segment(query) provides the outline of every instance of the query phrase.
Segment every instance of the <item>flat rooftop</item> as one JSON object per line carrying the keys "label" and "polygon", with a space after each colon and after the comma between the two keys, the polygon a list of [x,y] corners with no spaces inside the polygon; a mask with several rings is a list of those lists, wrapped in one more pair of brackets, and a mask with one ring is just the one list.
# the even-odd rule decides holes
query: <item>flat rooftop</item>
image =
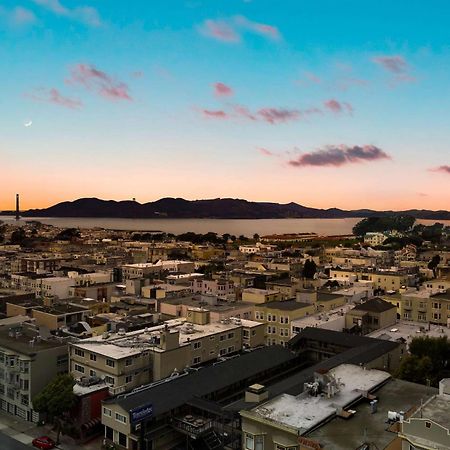
{"label": "flat rooftop", "polygon": [[362,397],[362,392],[374,390],[391,377],[389,373],[373,369],[366,370],[358,365],[343,364],[330,370],[328,374],[333,376],[339,385],[339,390],[331,399],[321,395],[313,396],[306,391],[297,396],[283,394],[258,406],[250,411],[250,415],[271,421],[295,430],[300,434],[305,434],[333,417],[339,409],[347,407]]}
{"label": "flat rooftop", "polygon": [[397,436],[396,432],[388,431],[387,417],[388,411],[404,411],[407,416],[424,400],[435,394],[436,389],[397,379],[391,379],[373,394],[378,398],[377,413],[371,414],[369,402],[364,401],[352,406],[356,413],[353,417],[347,420],[337,417],[308,434],[308,438],[318,442],[326,449],[341,450],[357,449],[366,442],[370,442],[373,448],[383,449]]}
{"label": "flat rooftop", "polygon": [[380,339],[394,341],[402,339],[409,345],[414,337],[422,337],[426,336],[431,337],[440,337],[447,336],[450,340],[450,328],[443,326],[429,324],[425,322],[415,322],[402,320],[393,325],[385,328],[379,329],[367,335],[367,336]]}
{"label": "flat rooftop", "polygon": [[[228,323],[216,322],[204,325],[190,324],[184,319],[171,320],[166,321],[165,324],[129,332],[124,334],[118,333],[110,333],[108,337],[98,336],[84,340],[75,344],[77,348],[103,355],[115,359],[120,359],[139,354],[144,350],[148,350],[156,352],[164,352],[158,345],[157,341],[160,337],[161,332],[167,326],[171,333],[179,332],[179,346],[188,345],[200,338],[238,329],[245,325],[241,322],[241,326],[231,319]],[[245,321],[247,326],[251,321]],[[256,326],[260,324],[258,322],[254,322]]]}
{"label": "flat rooftop", "polygon": [[414,413],[411,417],[428,419],[432,420],[450,430],[450,398],[447,398],[441,395],[436,395],[430,399],[430,400],[423,404],[423,406],[416,411]]}

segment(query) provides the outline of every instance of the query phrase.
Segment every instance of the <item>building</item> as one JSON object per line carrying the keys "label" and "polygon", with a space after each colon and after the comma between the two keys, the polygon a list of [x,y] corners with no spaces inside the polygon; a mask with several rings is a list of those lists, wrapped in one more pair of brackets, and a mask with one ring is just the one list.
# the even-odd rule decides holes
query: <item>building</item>
{"label": "building", "polygon": [[40,418],[39,414],[33,410],[32,400],[56,375],[67,372],[68,364],[67,342],[63,339],[39,333],[38,328],[24,323],[22,326],[18,325],[5,326],[0,328],[0,401],[2,410],[12,415],[18,416],[26,421],[38,422]]}
{"label": "building", "polygon": [[171,320],[162,325],[130,332],[120,330],[116,333],[105,333],[101,336],[70,344],[70,371],[74,377],[91,376],[103,377],[110,386],[110,393],[116,394],[130,390],[138,386],[168,377],[188,367],[201,365],[225,356],[239,353],[245,348],[258,346],[264,344],[264,327],[253,321],[237,319],[214,323],[209,323],[209,312],[199,308],[193,308],[188,316],[188,320]]}
{"label": "building", "polygon": [[387,235],[386,237],[383,233],[377,232],[369,232],[364,235],[364,243],[368,244],[371,246],[377,246],[382,245],[387,239]]}
{"label": "building", "polygon": [[224,279],[211,279],[197,278],[191,281],[192,292],[195,294],[211,295],[222,298],[234,297],[235,295],[234,282]]}
{"label": "building", "polygon": [[384,328],[396,324],[397,318],[397,308],[389,302],[387,302],[380,298],[376,297],[365,302],[357,305],[345,313],[345,328],[353,332],[365,335],[381,328]]}
{"label": "building", "polygon": [[196,265],[190,261],[168,260],[166,261],[160,260],[155,263],[146,263],[126,264],[122,266],[122,275],[124,280],[140,278],[145,278],[156,275],[160,276],[167,272],[172,273],[193,273]]}
{"label": "building", "polygon": [[247,288],[242,290],[242,301],[259,304],[277,301],[282,299],[282,294],[277,290],[263,289],[251,288]]}
{"label": "building", "polygon": [[450,449],[450,379],[441,380],[439,387],[439,393],[426,401],[408,417],[400,422],[399,436],[402,442],[401,450],[420,449]]}

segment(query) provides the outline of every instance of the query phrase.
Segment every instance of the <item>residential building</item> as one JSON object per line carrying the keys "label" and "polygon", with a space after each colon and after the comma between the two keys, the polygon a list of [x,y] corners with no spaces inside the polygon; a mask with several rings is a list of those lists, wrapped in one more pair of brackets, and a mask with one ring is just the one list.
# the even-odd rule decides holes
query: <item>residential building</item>
{"label": "residential building", "polygon": [[32,399],[58,374],[67,372],[68,364],[67,342],[61,338],[57,338],[50,335],[44,336],[40,334],[37,328],[25,323],[21,325],[4,326],[0,328],[0,404],[2,410],[12,415],[18,416],[25,420],[35,422],[40,421],[40,415],[33,408]]}
{"label": "residential building", "polygon": [[365,335],[381,328],[384,328],[396,324],[397,318],[397,308],[389,302],[387,302],[380,298],[376,297],[355,306],[350,310],[345,313],[345,328],[349,331]]}
{"label": "residential building", "polygon": [[382,233],[378,232],[369,232],[364,235],[364,243],[368,244],[372,246],[377,246],[381,245],[387,240],[387,236]]}

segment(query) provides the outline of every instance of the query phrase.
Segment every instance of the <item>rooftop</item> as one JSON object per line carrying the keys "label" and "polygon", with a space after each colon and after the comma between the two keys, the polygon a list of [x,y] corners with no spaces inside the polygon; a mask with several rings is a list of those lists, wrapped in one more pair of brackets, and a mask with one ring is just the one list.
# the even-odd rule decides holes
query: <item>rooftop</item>
{"label": "rooftop", "polygon": [[428,419],[432,420],[450,430],[450,398],[447,398],[441,395],[436,395],[428,401],[424,403],[422,407],[417,410],[411,417],[416,418],[421,418]]}
{"label": "rooftop", "polygon": [[[357,413],[343,424],[342,419],[336,418],[325,424],[308,434],[308,438],[319,442],[326,449],[341,450],[356,449],[366,442],[370,442],[374,448],[383,449],[396,437],[395,433],[387,431],[387,411],[403,411],[407,413],[414,407],[420,405],[421,401],[434,394],[436,390],[425,386],[401,380],[391,379],[379,389],[374,392],[378,400],[376,413],[372,414],[368,402],[361,402],[351,408]],[[341,431],[345,425],[345,432]]]}
{"label": "rooftop", "polygon": [[366,301],[366,302],[357,305],[352,309],[358,311],[363,311],[377,313],[381,313],[387,311],[391,309],[397,309],[392,303],[387,302],[380,298],[376,297]]}
{"label": "rooftop", "polygon": [[276,301],[268,302],[257,306],[262,307],[269,309],[272,309],[286,311],[293,311],[313,306],[309,303],[300,302],[294,299],[290,299],[292,300]]}
{"label": "rooftop", "polygon": [[251,410],[250,414],[287,426],[296,430],[301,434],[307,433],[336,414],[339,409],[347,407],[363,396],[363,392],[374,390],[384,382],[390,378],[390,373],[373,369],[367,370],[359,366],[343,364],[327,372],[337,381],[339,391],[329,399],[326,395],[312,396],[308,391],[296,396],[284,394],[274,399],[262,404]]}

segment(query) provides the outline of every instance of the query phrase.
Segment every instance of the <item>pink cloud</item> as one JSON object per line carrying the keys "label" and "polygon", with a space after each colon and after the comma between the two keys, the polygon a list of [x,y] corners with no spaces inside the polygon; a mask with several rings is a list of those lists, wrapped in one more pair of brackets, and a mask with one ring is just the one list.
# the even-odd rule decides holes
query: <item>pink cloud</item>
{"label": "pink cloud", "polygon": [[284,123],[286,122],[299,120],[301,116],[301,111],[293,109],[269,108],[263,108],[258,111],[257,114],[262,120],[271,124]]}
{"label": "pink cloud", "polygon": [[125,100],[132,101],[127,84],[123,82],[116,80],[106,73],[98,69],[92,65],[82,64],[78,64],[71,69],[71,76],[65,81],[69,84],[76,84],[81,85],[90,91],[92,91],[107,99],[116,101]]}
{"label": "pink cloud", "polygon": [[450,165],[443,165],[430,169],[433,172],[438,172],[446,174],[450,174]]}
{"label": "pink cloud", "polygon": [[258,148],[259,153],[263,155],[264,156],[271,157],[275,156],[273,152],[265,148],[259,147],[261,148]]}
{"label": "pink cloud", "polygon": [[387,71],[396,74],[405,73],[408,69],[408,65],[406,61],[402,56],[398,55],[391,56],[380,56],[373,58],[373,61]]}
{"label": "pink cloud", "polygon": [[27,94],[27,97],[39,102],[49,103],[65,107],[71,109],[78,109],[82,107],[82,102],[79,100],[70,98],[61,94],[58,89],[54,88],[46,89],[42,88],[37,90],[32,94]]}
{"label": "pink cloud", "polygon": [[271,39],[277,40],[281,38],[281,35],[277,27],[270,25],[262,23],[255,22],[250,20],[243,16],[238,16],[234,18],[234,23],[239,27],[245,31],[249,31],[267,37]]}
{"label": "pink cloud", "polygon": [[318,76],[312,72],[310,72],[306,71],[305,73],[304,71],[304,78],[301,78],[295,81],[299,85],[300,85],[304,86],[312,84],[321,84],[323,80]]}
{"label": "pink cloud", "polygon": [[233,26],[222,20],[217,20],[207,19],[201,28],[201,31],[207,36],[223,42],[235,43],[240,41],[240,36]]}
{"label": "pink cloud", "polygon": [[227,119],[230,117],[228,113],[222,110],[214,110],[202,109],[201,112],[203,116],[207,118],[222,119]]}
{"label": "pink cloud", "polygon": [[340,102],[334,99],[331,99],[324,102],[324,107],[328,110],[336,114],[344,113],[346,112],[350,114],[354,111],[352,105],[346,102]]}
{"label": "pink cloud", "polygon": [[74,8],[70,8],[66,7],[58,0],[33,0],[36,4],[50,11],[56,15],[60,16],[83,23],[90,26],[97,27],[101,25],[101,20],[97,10],[94,8],[87,6],[79,6]]}
{"label": "pink cloud", "polygon": [[253,33],[274,40],[279,40],[281,35],[277,27],[268,24],[255,22],[252,21],[243,16],[235,16],[235,17],[219,20],[207,19],[199,28],[200,32],[204,35],[223,42],[233,43],[240,42],[244,33]]}
{"label": "pink cloud", "polygon": [[217,82],[213,84],[214,92],[214,94],[219,97],[231,96],[234,94],[233,89],[229,86],[225,84],[220,82]]}
{"label": "pink cloud", "polygon": [[368,85],[369,81],[364,79],[348,77],[345,77],[340,79],[336,82],[337,88],[343,91],[347,91],[350,87],[364,87]]}
{"label": "pink cloud", "polygon": [[371,145],[349,147],[345,145],[341,145],[339,146],[329,146],[324,149],[320,149],[309,153],[305,153],[294,159],[289,161],[288,164],[294,167],[317,166],[325,166],[338,167],[349,164],[388,159],[392,159],[389,155],[379,148]]}

